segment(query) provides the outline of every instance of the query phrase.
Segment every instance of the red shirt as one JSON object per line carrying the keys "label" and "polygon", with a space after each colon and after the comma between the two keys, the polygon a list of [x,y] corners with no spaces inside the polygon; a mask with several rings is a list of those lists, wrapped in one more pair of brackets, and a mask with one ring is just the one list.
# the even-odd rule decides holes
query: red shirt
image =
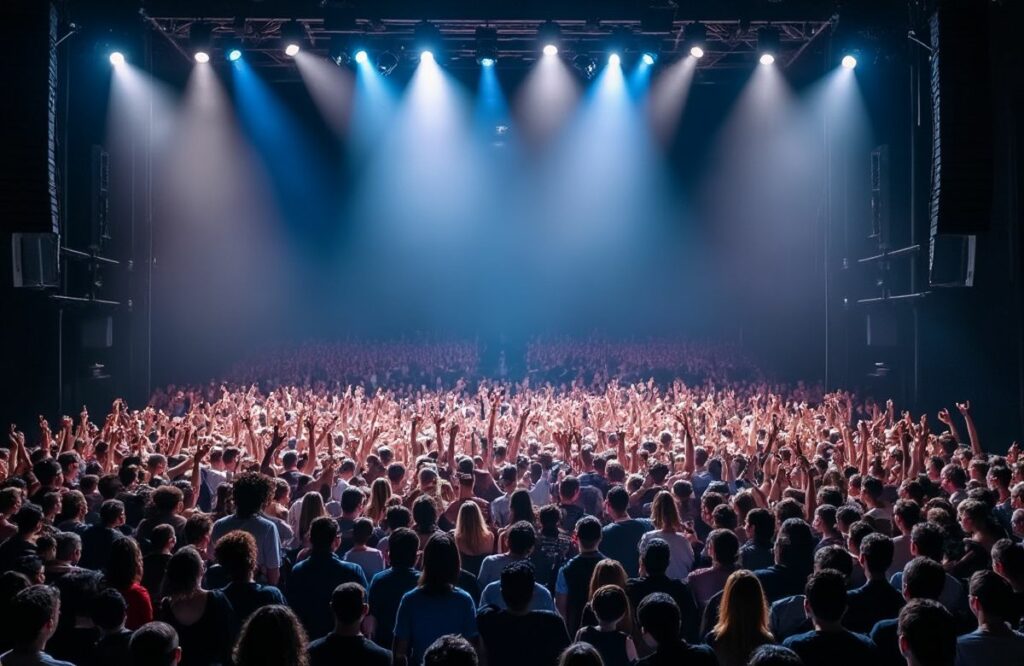
{"label": "red shirt", "polygon": [[153,620],[153,608],[149,592],[138,582],[134,582],[130,588],[119,590],[124,598],[127,606],[126,628],[132,631]]}

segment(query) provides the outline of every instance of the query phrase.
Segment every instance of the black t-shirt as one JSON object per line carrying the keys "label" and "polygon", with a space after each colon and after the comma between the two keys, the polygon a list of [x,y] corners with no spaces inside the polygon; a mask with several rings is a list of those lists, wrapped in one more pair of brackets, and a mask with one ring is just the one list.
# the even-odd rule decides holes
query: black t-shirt
{"label": "black t-shirt", "polygon": [[509,611],[487,606],[477,615],[478,628],[487,656],[489,666],[539,666],[556,664],[560,653],[571,643],[564,623],[558,615],[549,611],[531,611],[523,615],[513,615]]}
{"label": "black t-shirt", "polygon": [[697,641],[699,637],[700,616],[695,599],[688,585],[679,580],[670,578],[663,574],[656,576],[648,576],[641,578],[633,578],[628,580],[626,590],[634,612],[638,609],[641,601],[647,596],[656,592],[662,592],[671,596],[678,606],[681,614],[681,637],[688,641]]}
{"label": "black t-shirt", "polygon": [[596,626],[587,626],[580,629],[575,641],[588,643],[594,647],[601,655],[604,666],[632,666],[632,662],[629,660],[626,647],[628,636],[625,632],[617,631],[602,631]]}
{"label": "black t-shirt", "polygon": [[110,634],[102,638],[96,643],[90,658],[86,663],[92,666],[130,666],[131,662],[129,650],[129,642],[133,632],[126,630]]}
{"label": "black t-shirt", "polygon": [[898,638],[898,619],[888,619],[878,622],[871,631],[870,638],[875,643],[878,653],[880,666],[904,666],[906,661],[899,649]]}
{"label": "black t-shirt", "polygon": [[847,593],[847,610],[843,618],[843,626],[851,631],[865,634],[871,631],[878,621],[896,618],[905,602],[902,595],[885,580],[871,580],[860,587]]}
{"label": "black t-shirt", "polygon": [[684,642],[670,645],[659,645],[655,653],[637,661],[637,666],[718,666],[718,662],[714,652],[706,645],[691,645]]}
{"label": "black t-shirt", "polygon": [[867,636],[844,630],[824,632],[814,631],[792,636],[784,641],[783,645],[791,649],[799,655],[805,666],[863,666],[877,662],[878,657],[877,648]]}
{"label": "black t-shirt", "polygon": [[308,648],[309,662],[310,666],[333,666],[344,663],[357,664],[361,666],[390,666],[392,662],[392,654],[390,650],[382,648],[363,636],[348,637],[336,635],[332,633],[311,642]]}
{"label": "black t-shirt", "polygon": [[286,605],[285,597],[277,587],[250,582],[246,583],[232,582],[222,589],[232,606],[239,622],[243,622],[254,612],[263,606],[272,605]]}

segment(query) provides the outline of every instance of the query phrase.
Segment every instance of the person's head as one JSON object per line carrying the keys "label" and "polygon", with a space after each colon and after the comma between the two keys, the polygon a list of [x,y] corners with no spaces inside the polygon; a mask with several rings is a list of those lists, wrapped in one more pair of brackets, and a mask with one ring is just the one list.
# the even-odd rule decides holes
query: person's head
{"label": "person's head", "polygon": [[236,515],[243,518],[252,516],[260,512],[270,499],[272,491],[272,483],[270,478],[258,472],[246,472],[235,478],[232,493]]}
{"label": "person's head", "polygon": [[429,496],[423,495],[418,498],[413,504],[412,512],[414,522],[418,531],[422,533],[427,533],[434,530],[437,524],[437,509],[433,499]]}
{"label": "person's head", "polygon": [[835,534],[837,530],[837,521],[836,516],[837,510],[835,506],[828,504],[818,506],[815,510],[814,517],[812,524],[812,528],[824,535],[830,536]]}
{"label": "person's head", "polygon": [[680,634],[681,618],[680,609],[671,596],[662,592],[655,592],[645,597],[640,603],[637,610],[637,617],[642,629],[645,639],[654,646],[678,642]]}
{"label": "person's head", "polygon": [[570,504],[576,501],[580,493],[580,483],[577,477],[570,475],[562,479],[558,488],[559,497],[562,504]]}
{"label": "person's head", "polygon": [[747,662],[747,666],[803,666],[803,663],[799,656],[792,650],[781,645],[769,644],[765,644],[755,649]]}
{"label": "person's head", "polygon": [[852,525],[861,520],[862,512],[858,507],[847,504],[837,508],[836,517],[838,530],[844,535],[848,535]]}
{"label": "person's head", "polygon": [[352,540],[356,546],[366,546],[373,535],[374,531],[374,526],[373,521],[365,517],[361,517],[355,521],[352,530]]}
{"label": "person's head", "polygon": [[1024,586],[1024,544],[1015,543],[1009,539],[1002,539],[994,544],[991,553],[993,570],[1005,578],[1016,590]]}
{"label": "person's head", "polygon": [[23,492],[20,488],[14,487],[5,487],[0,492],[0,514],[6,517],[12,516],[18,512],[22,505],[23,501]]}
{"label": "person's head", "polygon": [[901,610],[898,617],[897,633],[899,649],[909,666],[953,666],[956,657],[957,647],[957,629],[955,620],[948,610],[934,599],[915,599],[908,602]]}
{"label": "person's head", "polygon": [[772,638],[769,628],[768,606],[761,584],[755,575],[746,569],[732,572],[726,581],[721,600],[718,622],[712,630],[718,641],[725,644],[727,649],[741,659],[752,650],[755,645]]}
{"label": "person's head", "polygon": [[840,572],[848,582],[852,575],[854,567],[854,560],[851,554],[846,549],[836,545],[832,545],[816,550],[814,557],[814,570],[818,571],[826,569],[833,569]]}
{"label": "person's head", "polygon": [[208,545],[212,532],[213,521],[209,514],[197,512],[190,516],[186,521],[183,533],[185,545],[190,545],[202,550],[205,550]]}
{"label": "person's head", "polygon": [[71,490],[64,493],[61,504],[61,510],[57,520],[61,522],[66,521],[80,521],[84,518],[88,511],[88,505],[84,494],[78,490]]}
{"label": "person's head", "polygon": [[455,534],[460,547],[473,549],[475,551],[493,546],[492,534],[488,528],[481,509],[475,502],[469,501],[461,505],[456,519]]}
{"label": "person's head", "polygon": [[917,501],[902,499],[896,502],[893,508],[894,522],[898,530],[904,535],[908,535],[915,525],[921,521],[921,508]]}
{"label": "person's head", "polygon": [[82,544],[80,535],[73,532],[59,532],[56,536],[56,548],[55,559],[60,562],[77,565],[81,557],[82,549]]}
{"label": "person's head", "polygon": [[725,568],[730,568],[736,566],[740,545],[738,538],[731,529],[715,529],[709,535],[707,541],[708,554],[715,565]]}
{"label": "person's head", "polygon": [[597,589],[606,585],[616,585],[625,590],[628,576],[620,563],[613,559],[603,559],[597,563],[592,573],[589,588],[589,596],[591,597],[595,594]]}
{"label": "person's head", "polygon": [[200,588],[200,584],[204,571],[203,560],[198,551],[193,546],[186,546],[174,554],[168,562],[163,582],[162,596],[173,597],[191,594]]}
{"label": "person's head", "polygon": [[214,551],[215,559],[232,581],[239,582],[249,582],[256,568],[257,560],[257,547],[254,537],[247,532],[240,530],[234,530],[224,535],[217,541]]}
{"label": "person's head", "polygon": [[942,562],[945,539],[945,530],[940,526],[931,522],[920,522],[911,529],[911,555],[927,557],[938,562]]}
{"label": "person's head", "polygon": [[890,537],[876,532],[866,535],[860,545],[860,562],[867,573],[878,576],[883,576],[891,564],[894,556],[894,543]]}
{"label": "person's head", "polygon": [[116,589],[125,590],[141,580],[143,572],[143,564],[141,551],[136,541],[130,538],[123,538],[114,540],[110,547],[110,555],[105,570],[105,576],[107,583]]}
{"label": "person's head", "polygon": [[998,623],[1008,619],[1012,613],[1013,593],[1011,586],[1007,581],[992,570],[982,570],[974,573],[971,577],[969,583],[969,605],[972,612],[978,618],[979,622]]}
{"label": "person's head", "polygon": [[440,637],[430,645],[424,653],[423,660],[423,666],[478,666],[478,657],[472,644],[466,639],[461,636],[453,634],[449,634]]}
{"label": "person's head", "polygon": [[10,639],[15,649],[26,650],[34,648],[42,649],[57,628],[60,612],[60,595],[55,588],[43,585],[33,585],[15,594],[10,606],[10,615],[7,619]]}
{"label": "person's head", "polygon": [[846,610],[847,602],[846,583],[842,574],[834,570],[826,569],[812,573],[805,587],[805,610],[817,626],[838,624]]}
{"label": "person's head", "polygon": [[655,496],[651,510],[651,520],[656,529],[671,532],[678,532],[682,529],[677,507],[670,492],[662,491]]}
{"label": "person's head", "polygon": [[507,540],[510,554],[519,557],[526,557],[531,553],[536,543],[537,537],[536,531],[533,525],[525,521],[519,521],[511,526],[507,534]]}
{"label": "person's head", "polygon": [[183,508],[183,495],[182,491],[175,487],[165,485],[158,488],[152,493],[150,497],[154,511],[158,514],[170,514],[178,512]]}
{"label": "person's head", "polygon": [[648,541],[641,555],[641,562],[645,573],[649,576],[660,576],[665,574],[670,563],[671,553],[670,547],[665,540],[658,538],[653,538]]}
{"label": "person's head", "polygon": [[132,664],[143,664],[157,666],[172,666],[180,662],[182,654],[176,630],[168,624],[161,622],[150,622],[138,628],[132,635],[129,642],[129,652]]}
{"label": "person's head", "polygon": [[524,489],[520,489],[513,492],[509,499],[509,504],[510,518],[511,522],[526,521],[532,524],[536,521],[534,508],[529,492]]}
{"label": "person's head", "polygon": [[620,485],[616,485],[609,489],[606,499],[606,506],[609,514],[616,517],[624,517],[627,513],[629,502],[629,494],[624,487]]}
{"label": "person's head", "polygon": [[391,567],[395,569],[410,569],[414,567],[419,546],[419,539],[413,531],[405,527],[395,529],[388,538],[390,561]]}
{"label": "person's head", "polygon": [[612,584],[600,586],[593,594],[591,600],[591,607],[599,622],[606,625],[614,625],[622,620],[630,611],[629,601],[622,587]]}
{"label": "person's head", "polygon": [[162,524],[154,527],[150,533],[150,545],[154,551],[170,553],[174,548],[176,544],[176,536],[173,526],[166,524]]}
{"label": "person's head", "polygon": [[18,535],[25,539],[35,536],[38,532],[43,523],[44,517],[43,511],[36,505],[29,503],[25,503],[21,507],[14,515],[13,522],[16,526]]}
{"label": "person's head", "polygon": [[600,654],[591,644],[584,642],[578,642],[570,645],[562,652],[559,658],[558,666],[604,666],[603,660]]}
{"label": "person's head", "polygon": [[852,554],[859,557],[861,544],[866,537],[875,531],[874,527],[868,522],[864,520],[860,520],[851,525],[847,537],[847,545]]}
{"label": "person's head", "polygon": [[322,516],[314,520],[311,525],[309,537],[311,550],[318,553],[334,552],[340,544],[340,534],[337,521],[328,516]]}
{"label": "person's head", "polygon": [[348,487],[342,492],[340,503],[343,515],[350,518],[359,515],[365,499],[365,495],[358,488],[352,487]]}
{"label": "person's head", "polygon": [[761,546],[771,546],[773,542],[775,533],[775,518],[773,513],[767,509],[761,508],[755,508],[748,512],[746,519],[746,526],[748,534],[752,537],[755,543]]}
{"label": "person's head", "polygon": [[111,588],[107,588],[97,592],[91,605],[90,615],[95,626],[105,633],[112,633],[123,629],[127,614],[127,605],[123,597],[118,591]]}
{"label": "person's head", "polygon": [[335,588],[331,597],[330,606],[334,616],[336,628],[349,633],[357,632],[368,611],[365,590],[359,583],[343,583]]}
{"label": "person's head", "polygon": [[558,506],[549,504],[541,508],[538,513],[538,517],[540,524],[542,533],[550,536],[558,534],[561,520],[561,511]]}
{"label": "person's head", "polygon": [[593,551],[597,549],[602,537],[602,530],[600,522],[595,516],[585,516],[576,523],[574,533],[581,552]]}
{"label": "person's head", "polygon": [[782,523],[775,544],[775,563],[803,571],[810,571],[813,567],[813,557],[814,541],[810,528],[805,521],[799,518],[791,518]]}
{"label": "person's head", "polygon": [[424,548],[422,559],[422,571],[419,581],[419,587],[428,593],[435,594],[447,592],[456,584],[461,568],[461,558],[454,538],[443,532],[437,532],[429,540]]}
{"label": "person's head", "polygon": [[914,558],[906,564],[903,571],[902,586],[902,593],[905,599],[925,599],[938,600],[945,586],[946,573],[941,564],[932,558],[918,556]]}
{"label": "person's head", "polygon": [[516,613],[527,611],[534,592],[535,576],[532,564],[524,559],[508,563],[501,572],[500,587],[502,597],[509,610]]}
{"label": "person's head", "polygon": [[956,464],[951,463],[944,466],[941,471],[940,476],[940,485],[943,490],[950,494],[965,489],[967,482],[967,474],[963,468]]}
{"label": "person's head", "polygon": [[44,458],[34,463],[32,467],[32,473],[43,488],[58,488],[63,482],[62,470],[60,465],[55,459],[49,458]]}
{"label": "person's head", "polygon": [[268,605],[260,608],[251,614],[244,623],[233,651],[233,666],[306,666],[308,662],[306,632],[295,614],[287,605]]}
{"label": "person's head", "polygon": [[412,515],[411,511],[407,507],[400,505],[397,505],[388,507],[385,513],[385,524],[388,530],[394,530],[401,527],[408,528],[413,524]]}

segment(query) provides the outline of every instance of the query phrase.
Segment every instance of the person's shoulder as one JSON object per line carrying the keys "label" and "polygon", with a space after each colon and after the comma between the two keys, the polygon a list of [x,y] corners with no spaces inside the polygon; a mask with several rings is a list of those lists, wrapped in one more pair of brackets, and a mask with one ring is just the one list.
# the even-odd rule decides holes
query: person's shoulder
{"label": "person's shoulder", "polygon": [[459,599],[459,601],[463,603],[467,603],[475,609],[475,604],[471,595],[466,591],[460,587],[455,587],[451,589],[455,598]]}
{"label": "person's shoulder", "polygon": [[781,644],[785,647],[790,647],[799,646],[808,643],[816,638],[816,632],[813,630],[803,633],[795,634],[785,639]]}

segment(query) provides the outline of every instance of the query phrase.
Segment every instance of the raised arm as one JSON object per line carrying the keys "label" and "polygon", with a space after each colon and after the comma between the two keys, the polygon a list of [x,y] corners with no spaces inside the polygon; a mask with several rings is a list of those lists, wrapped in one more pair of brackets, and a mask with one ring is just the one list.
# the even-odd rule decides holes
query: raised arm
{"label": "raised arm", "polygon": [[974,420],[970,412],[971,405],[969,400],[963,403],[957,403],[956,405],[966,422],[972,451],[975,457],[984,458],[985,455],[981,446]]}

